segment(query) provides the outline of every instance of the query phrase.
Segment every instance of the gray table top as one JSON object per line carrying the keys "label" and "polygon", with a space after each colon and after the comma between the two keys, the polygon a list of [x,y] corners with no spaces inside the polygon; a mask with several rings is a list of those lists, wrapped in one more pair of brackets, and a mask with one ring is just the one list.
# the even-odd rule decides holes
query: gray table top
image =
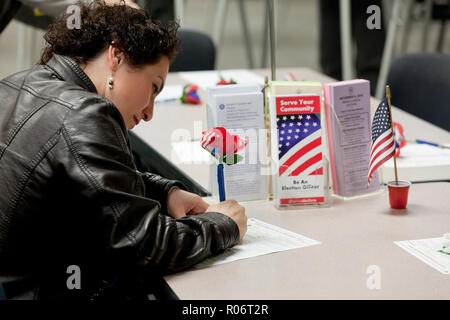
{"label": "gray table top", "polygon": [[[166,281],[180,299],[398,299],[450,299],[450,275],[445,275],[434,269],[394,244],[393,241],[410,240],[439,237],[450,231],[450,183],[412,184],[407,210],[394,210],[389,208],[387,191],[369,197],[351,200],[333,199],[332,207],[321,209],[309,209],[282,211],[276,210],[270,202],[244,204],[247,216],[255,218],[303,235],[321,242],[319,245],[285,251],[232,262],[203,269],[193,269],[165,277]],[[370,266],[377,266],[380,276],[380,289],[368,289],[367,282],[372,273],[368,273]]]}

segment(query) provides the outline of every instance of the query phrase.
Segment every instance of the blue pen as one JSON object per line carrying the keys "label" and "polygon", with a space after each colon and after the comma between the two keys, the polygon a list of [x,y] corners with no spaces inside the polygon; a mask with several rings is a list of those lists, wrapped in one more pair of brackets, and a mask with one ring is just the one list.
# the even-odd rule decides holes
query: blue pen
{"label": "blue pen", "polygon": [[450,147],[446,146],[436,143],[423,140],[419,139],[416,139],[415,142],[419,144],[425,144],[436,147],[450,149]]}
{"label": "blue pen", "polygon": [[221,163],[219,164],[218,165],[217,175],[219,190],[219,196],[220,202],[225,201],[225,190],[224,181],[223,164]]}
{"label": "blue pen", "polygon": [[169,98],[165,99],[159,99],[155,100],[155,103],[160,103],[174,101],[179,100],[179,98]]}

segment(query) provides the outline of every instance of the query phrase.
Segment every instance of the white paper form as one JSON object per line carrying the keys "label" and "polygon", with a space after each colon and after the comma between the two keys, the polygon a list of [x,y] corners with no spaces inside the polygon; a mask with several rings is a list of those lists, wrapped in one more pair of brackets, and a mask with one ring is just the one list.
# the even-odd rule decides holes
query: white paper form
{"label": "white paper form", "polygon": [[444,237],[439,238],[434,238],[414,240],[400,241],[394,241],[394,243],[422,261],[440,272],[444,274],[450,274],[450,255],[439,251],[442,250]]}
{"label": "white paper form", "polygon": [[227,81],[232,79],[239,84],[256,84],[264,87],[264,78],[258,75],[247,70],[241,69],[229,69],[231,70],[211,71],[204,71],[182,72],[178,73],[180,77],[189,82],[198,85],[201,89],[206,90],[206,88],[216,86],[216,83],[220,81],[222,76]]}
{"label": "white paper form", "polygon": [[290,231],[278,227],[253,218],[249,218],[247,224],[248,229],[243,241],[243,243],[227,250],[222,254],[209,258],[193,267],[197,268],[197,269],[230,262],[237,260],[244,259],[266,254],[304,247],[320,244],[320,242]]}
{"label": "white paper form", "polygon": [[163,88],[163,89],[158,95],[155,100],[155,103],[159,103],[164,102],[176,100],[181,98],[183,94],[183,86],[181,85],[168,85]]}
{"label": "white paper form", "polygon": [[[445,166],[450,166],[450,149],[440,148],[423,144],[406,144],[402,149],[401,147],[400,156],[396,159],[397,163],[397,166],[408,167],[420,167]],[[392,158],[384,164],[389,167],[394,167]]]}
{"label": "white paper form", "polygon": [[[400,157],[396,158],[398,174],[400,178],[412,181],[422,181],[445,180],[450,179],[450,149],[440,148],[423,144],[412,144],[407,144],[400,150]],[[383,179],[386,182],[393,179],[394,175],[394,166],[393,159],[390,159],[382,165]]]}

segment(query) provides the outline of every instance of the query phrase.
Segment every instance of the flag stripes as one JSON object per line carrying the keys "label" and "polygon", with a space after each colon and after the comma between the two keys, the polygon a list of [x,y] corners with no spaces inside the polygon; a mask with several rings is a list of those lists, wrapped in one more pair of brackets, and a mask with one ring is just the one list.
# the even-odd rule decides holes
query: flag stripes
{"label": "flag stripes", "polygon": [[308,152],[321,145],[321,136],[310,143],[306,145],[299,150],[292,156],[286,161],[283,164],[280,168],[279,173],[280,176],[287,170],[289,166],[290,166],[302,156]]}
{"label": "flag stripes", "polygon": [[369,186],[371,181],[372,176],[376,169],[380,167],[385,162],[395,155],[395,147],[393,131],[392,129],[390,113],[387,100],[383,99],[376,110],[372,124],[372,144],[370,156],[368,175],[367,186]]}
{"label": "flag stripes", "polygon": [[[279,176],[295,176],[303,172],[302,176],[309,174],[317,170],[322,164],[322,162],[313,161],[309,161],[311,158],[318,159],[317,156],[319,153],[321,158],[321,131],[317,130],[294,145],[281,157],[280,162]],[[307,163],[307,166],[302,166],[303,163]]]}

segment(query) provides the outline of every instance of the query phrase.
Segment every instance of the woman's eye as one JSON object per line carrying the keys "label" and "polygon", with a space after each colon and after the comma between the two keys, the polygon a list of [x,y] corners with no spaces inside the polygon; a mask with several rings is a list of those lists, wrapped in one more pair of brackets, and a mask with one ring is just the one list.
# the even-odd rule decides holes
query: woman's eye
{"label": "woman's eye", "polygon": [[158,88],[155,84],[153,87],[153,93],[156,94],[158,93]]}

